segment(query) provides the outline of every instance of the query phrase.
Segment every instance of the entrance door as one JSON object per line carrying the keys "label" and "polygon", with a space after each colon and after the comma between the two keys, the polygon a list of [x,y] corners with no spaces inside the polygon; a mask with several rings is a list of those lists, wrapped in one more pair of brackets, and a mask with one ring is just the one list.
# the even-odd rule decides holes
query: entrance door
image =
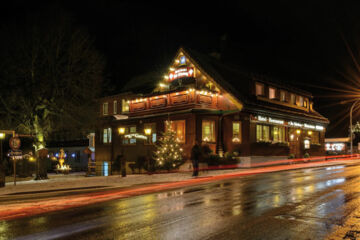
{"label": "entrance door", "polygon": [[290,154],[292,154],[296,157],[294,158],[299,158],[301,157],[300,134],[295,131],[297,130],[293,129],[290,129],[289,132],[289,148]]}
{"label": "entrance door", "polygon": [[104,161],[106,162],[103,162],[103,176],[108,176],[108,162]]}

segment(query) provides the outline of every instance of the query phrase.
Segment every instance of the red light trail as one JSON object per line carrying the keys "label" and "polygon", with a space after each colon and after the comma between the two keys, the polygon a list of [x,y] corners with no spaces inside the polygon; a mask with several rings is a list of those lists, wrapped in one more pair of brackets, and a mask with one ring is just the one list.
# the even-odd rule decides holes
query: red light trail
{"label": "red light trail", "polygon": [[[71,208],[84,206],[101,202],[112,200],[119,199],[167,190],[177,188],[189,186],[243,176],[287,170],[309,167],[321,166],[324,163],[358,159],[358,155],[342,155],[344,156],[322,157],[318,157],[302,159],[291,159],[292,162],[298,162],[306,160],[324,160],[322,161],[296,164],[292,165],[281,165],[258,168],[238,171],[238,172],[227,173],[220,175],[198,178],[194,178],[186,180],[174,182],[158,184],[153,184],[149,186],[117,190],[110,190],[102,192],[74,195],[64,197],[50,198],[46,200],[36,201],[36,200],[28,202],[2,205],[0,207],[0,220],[7,220],[24,217],[32,216],[48,212],[63,210]],[[280,164],[289,163],[289,160],[280,160],[275,163]],[[220,169],[231,168],[235,167],[230,165],[221,167]],[[264,165],[258,164],[259,167]]]}

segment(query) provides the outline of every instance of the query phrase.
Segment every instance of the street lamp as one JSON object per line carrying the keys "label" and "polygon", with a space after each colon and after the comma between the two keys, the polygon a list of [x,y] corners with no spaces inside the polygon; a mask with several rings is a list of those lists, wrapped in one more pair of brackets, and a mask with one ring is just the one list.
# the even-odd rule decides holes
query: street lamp
{"label": "street lamp", "polygon": [[[147,149],[147,157],[146,155],[147,159],[147,166],[148,164],[147,169],[149,175],[150,173],[150,160],[149,153],[149,149]],[[152,133],[152,129],[150,128],[145,128],[144,131],[145,135],[149,137],[150,137],[151,133]]]}
{"label": "street lamp", "polygon": [[352,123],[352,114],[354,106],[359,102],[360,102],[360,100],[356,100],[358,101],[355,101],[352,105],[350,109],[350,153],[353,154],[353,138]]}
{"label": "street lamp", "polygon": [[[121,149],[122,150],[121,153],[122,157],[121,158],[121,175],[122,177],[126,177],[126,165],[125,161],[124,152],[123,145]],[[120,134],[120,140],[122,146],[123,144],[122,139],[123,139],[122,137],[125,133],[125,128],[123,127],[119,127],[118,130],[119,136]]]}
{"label": "street lamp", "polygon": [[3,149],[2,145],[3,145],[2,141],[5,137],[5,133],[1,132],[0,133],[0,178],[1,176],[0,183],[0,187],[4,187],[5,185],[5,170],[3,166],[4,165],[3,160]]}

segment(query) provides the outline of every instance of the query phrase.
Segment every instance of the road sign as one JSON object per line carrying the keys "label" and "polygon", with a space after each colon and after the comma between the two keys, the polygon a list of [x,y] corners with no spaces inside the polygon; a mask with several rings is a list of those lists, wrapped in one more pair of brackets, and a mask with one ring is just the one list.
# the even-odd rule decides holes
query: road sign
{"label": "road sign", "polygon": [[9,141],[9,145],[12,150],[16,150],[20,148],[21,145],[21,141],[19,137],[11,137]]}

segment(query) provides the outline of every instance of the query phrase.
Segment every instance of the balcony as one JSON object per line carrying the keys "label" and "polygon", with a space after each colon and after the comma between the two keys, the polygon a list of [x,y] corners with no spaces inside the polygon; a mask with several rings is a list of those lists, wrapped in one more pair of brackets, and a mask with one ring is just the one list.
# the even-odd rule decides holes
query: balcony
{"label": "balcony", "polygon": [[201,90],[189,89],[187,90],[174,92],[170,92],[163,94],[152,95],[144,98],[133,99],[128,101],[129,105],[129,115],[133,116],[138,115],[142,115],[147,114],[151,112],[164,112],[171,111],[194,108],[214,109],[218,109],[219,100],[222,96],[217,93]]}

